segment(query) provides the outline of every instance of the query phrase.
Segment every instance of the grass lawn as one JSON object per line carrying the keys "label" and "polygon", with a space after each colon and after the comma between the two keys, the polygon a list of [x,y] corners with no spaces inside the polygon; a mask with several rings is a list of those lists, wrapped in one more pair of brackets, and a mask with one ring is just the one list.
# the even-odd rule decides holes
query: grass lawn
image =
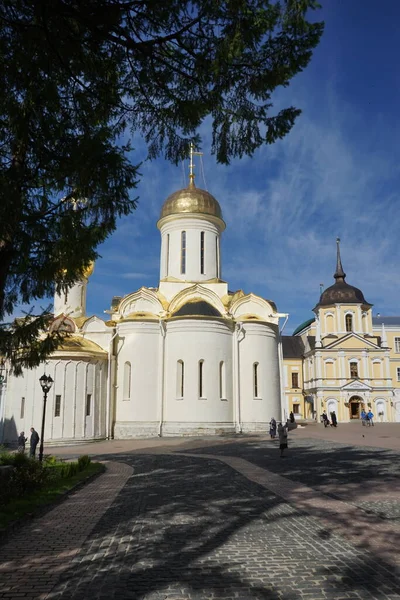
{"label": "grass lawn", "polygon": [[104,472],[105,466],[100,463],[90,463],[85,469],[77,473],[71,477],[58,480],[49,484],[42,489],[35,492],[24,497],[15,499],[0,508],[0,534],[5,531],[10,524],[23,518],[28,516],[32,516],[41,509],[58,501],[69,491],[86,480],[99,473]]}

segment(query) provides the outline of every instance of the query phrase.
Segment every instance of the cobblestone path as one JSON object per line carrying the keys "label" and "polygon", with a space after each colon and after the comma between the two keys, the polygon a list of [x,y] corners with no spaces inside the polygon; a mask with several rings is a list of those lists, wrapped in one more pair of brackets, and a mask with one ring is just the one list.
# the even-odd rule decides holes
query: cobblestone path
{"label": "cobblestone path", "polygon": [[155,454],[123,457],[134,467],[134,473],[73,560],[73,567],[62,574],[59,583],[49,597],[56,600],[103,599],[174,600],[235,599],[242,600],[395,599],[400,598],[400,579],[395,567],[373,550],[360,549],[343,538],[328,531],[325,523],[288,503],[279,495],[250,480],[220,461],[201,457]]}
{"label": "cobblestone path", "polygon": [[70,567],[72,559],[79,551],[83,543],[99,519],[111,504],[132,473],[132,469],[129,465],[112,462],[107,465],[107,472],[80,489],[43,516],[18,529],[0,549],[0,599],[14,599],[23,598],[29,600],[46,598],[59,579],[61,573]]}
{"label": "cobblestone path", "polygon": [[[225,444],[217,449],[210,441],[189,456],[182,453],[164,454],[162,447],[152,453],[115,455],[109,471],[47,514],[12,536],[7,544],[0,547],[0,599],[20,598],[62,600],[322,600],[359,599],[400,600],[400,579],[396,555],[399,549],[398,528],[391,516],[397,514],[395,490],[398,481],[399,453],[380,454],[380,450],[332,448],[322,442],[299,442],[287,459],[279,460],[276,445],[265,441],[246,444]],[[371,510],[371,501],[387,507],[381,516]],[[341,488],[346,489],[351,505],[339,497]],[[365,498],[359,492],[365,487]],[[367,529],[373,536],[364,536]]]}

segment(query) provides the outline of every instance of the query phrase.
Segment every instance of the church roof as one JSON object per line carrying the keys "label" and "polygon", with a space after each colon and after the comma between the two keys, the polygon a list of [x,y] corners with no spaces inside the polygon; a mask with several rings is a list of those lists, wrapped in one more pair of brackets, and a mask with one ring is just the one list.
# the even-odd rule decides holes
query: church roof
{"label": "church roof", "polygon": [[304,351],[304,344],[301,338],[293,335],[294,336],[282,336],[282,346],[283,358],[302,358]]}
{"label": "church roof", "polygon": [[207,191],[196,187],[193,182],[189,186],[173,193],[166,199],[161,210],[160,219],[170,215],[183,214],[188,213],[192,214],[194,213],[214,216],[222,220],[222,210],[217,200]]}
{"label": "church roof", "polygon": [[293,335],[294,336],[301,332],[302,330],[306,328],[314,322],[315,322],[315,317],[314,317],[307,320],[302,323],[294,330]]}
{"label": "church roof", "polygon": [[377,317],[372,317],[372,325],[376,327],[381,325],[383,324],[386,326],[398,326],[400,329],[400,316],[375,316]]}
{"label": "church roof", "polygon": [[361,304],[371,306],[365,299],[361,290],[347,283],[345,280],[346,275],[343,269],[340,253],[339,238],[337,240],[337,258],[336,271],[334,275],[335,283],[324,291],[321,295],[319,301],[314,310],[318,307],[322,306],[326,306],[338,303],[343,304]]}
{"label": "church roof", "polygon": [[57,349],[55,353],[61,352],[68,353],[84,353],[94,355],[98,355],[100,354],[107,355],[107,352],[96,343],[80,336],[71,335],[65,338],[62,343]]}

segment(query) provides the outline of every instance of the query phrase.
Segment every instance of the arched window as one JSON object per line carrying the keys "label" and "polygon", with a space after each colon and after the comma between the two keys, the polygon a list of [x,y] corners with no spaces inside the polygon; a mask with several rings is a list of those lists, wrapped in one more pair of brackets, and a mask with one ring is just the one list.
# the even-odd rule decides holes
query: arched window
{"label": "arched window", "polygon": [[219,364],[219,387],[220,399],[225,399],[226,397],[226,392],[225,371],[225,364],[222,360]]}
{"label": "arched window", "polygon": [[185,274],[186,272],[186,231],[182,231],[181,234],[181,274]]}
{"label": "arched window", "polygon": [[201,274],[204,274],[204,262],[205,242],[205,232],[202,231],[200,235],[200,270]]}
{"label": "arched window", "polygon": [[182,360],[178,360],[177,363],[177,367],[176,394],[177,398],[183,398],[184,396],[184,363]]}
{"label": "arched window", "polygon": [[358,378],[358,363],[355,361],[351,361],[350,364],[350,378]]}
{"label": "arched window", "polygon": [[203,375],[204,374],[203,372],[204,370],[203,368],[204,364],[204,360],[200,360],[199,363],[199,396],[200,398],[204,397]]}
{"label": "arched window", "polygon": [[255,398],[259,398],[259,384],[258,379],[259,373],[258,371],[259,363],[254,363],[253,366],[253,393]]}
{"label": "arched window", "polygon": [[349,332],[353,331],[353,319],[352,315],[348,314],[345,317],[345,321],[346,331]]}
{"label": "arched window", "polygon": [[126,400],[130,400],[131,394],[131,364],[128,360],[124,365],[124,371],[123,392],[123,399]]}

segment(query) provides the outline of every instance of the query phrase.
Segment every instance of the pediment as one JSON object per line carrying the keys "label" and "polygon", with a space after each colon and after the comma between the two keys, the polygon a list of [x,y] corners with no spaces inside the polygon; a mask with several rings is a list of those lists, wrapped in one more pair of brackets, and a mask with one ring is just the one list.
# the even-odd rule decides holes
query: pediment
{"label": "pediment", "polygon": [[119,308],[119,312],[122,318],[129,316],[135,313],[151,313],[157,316],[165,311],[157,295],[154,291],[147,288],[141,288],[140,290],[125,297],[120,304]]}
{"label": "pediment", "polygon": [[240,297],[231,304],[230,311],[233,317],[237,320],[252,320],[250,319],[261,320],[277,324],[279,319],[276,315],[276,306],[263,298],[252,293]]}
{"label": "pediment", "polygon": [[171,301],[168,310],[171,315],[175,313],[187,303],[199,301],[205,301],[216,309],[220,315],[226,316],[226,309],[219,296],[214,292],[208,288],[204,287],[200,284],[195,284],[195,285],[180,291]]}
{"label": "pediment", "polygon": [[359,391],[363,390],[367,391],[371,391],[372,387],[364,382],[359,380],[353,380],[346,384],[340,388],[344,391],[348,390],[349,391],[357,390]]}
{"label": "pediment", "polygon": [[368,348],[371,349],[382,350],[379,346],[371,341],[353,332],[350,332],[342,337],[333,341],[325,346],[324,344],[324,349],[335,349],[360,350]]}

